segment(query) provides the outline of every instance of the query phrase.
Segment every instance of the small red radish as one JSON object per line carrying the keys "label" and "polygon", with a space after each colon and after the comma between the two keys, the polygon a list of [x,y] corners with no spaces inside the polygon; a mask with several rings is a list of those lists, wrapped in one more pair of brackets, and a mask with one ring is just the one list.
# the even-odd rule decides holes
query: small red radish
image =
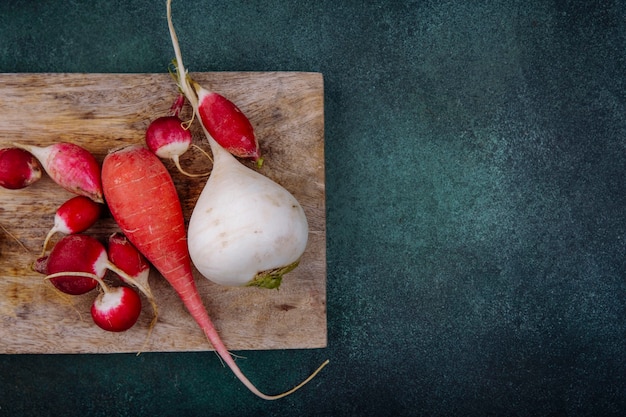
{"label": "small red radish", "polygon": [[232,154],[240,158],[249,158],[254,160],[260,167],[263,161],[260,154],[260,148],[251,123],[244,113],[232,102],[220,94],[206,89],[193,80],[189,79],[198,97],[198,111],[202,124],[217,143]]}
{"label": "small red radish", "polygon": [[101,328],[107,331],[114,332],[121,332],[130,329],[137,321],[141,312],[141,300],[136,291],[129,287],[124,286],[109,288],[102,281],[101,286],[103,290],[94,301],[91,308],[91,314],[94,322]]}
{"label": "small red radish", "polygon": [[66,236],[57,242],[49,254],[46,265],[47,278],[58,290],[71,295],[78,295],[86,293],[97,287],[98,283],[93,279],[83,275],[90,274],[103,278],[106,272],[106,253],[103,246],[94,238],[84,235],[77,234]]}
{"label": "small red radish", "polygon": [[75,144],[64,142],[54,144],[44,147],[15,143],[14,146],[27,150],[37,158],[50,178],[60,186],[65,189],[75,194],[86,196],[99,203],[103,203],[101,180],[100,171],[100,167],[94,156],[87,150]]}
{"label": "small red radish", "polygon": [[[136,283],[134,279],[110,261],[107,255],[104,245],[94,238],[84,234],[72,234],[64,237],[57,243],[49,254],[46,266],[48,275],[46,277],[56,288],[63,292],[74,295],[83,294],[95,288],[97,283],[92,276],[102,279],[108,269],[121,277],[127,283],[137,287],[140,291],[145,292],[145,288]],[[153,296],[150,300],[153,306],[155,316],[153,323],[157,320],[157,311]]]}
{"label": "small red radish", "polygon": [[0,150],[0,186],[9,189],[22,189],[32,184],[40,179],[42,175],[42,168],[36,157],[26,150],[18,148],[5,148]]}
{"label": "small red radish", "polygon": [[103,209],[103,205],[91,199],[84,196],[77,196],[68,200],[57,209],[54,219],[54,224],[44,240],[42,256],[45,253],[49,240],[55,233],[59,232],[67,234],[72,234],[84,232],[96,222],[100,217]]}
{"label": "small red radish", "polygon": [[145,295],[151,304],[154,312],[154,318],[151,324],[151,328],[156,322],[158,315],[158,311],[156,301],[149,284],[150,265],[146,259],[128,239],[125,235],[119,232],[115,232],[108,238],[108,256],[111,262],[125,274],[119,275],[124,282],[137,288]]}
{"label": "small red radish", "polygon": [[185,101],[185,95],[179,94],[170,110],[170,114],[166,116],[160,117],[151,122],[146,131],[145,140],[149,149],[161,158],[173,160],[178,170],[185,175],[192,177],[206,176],[210,173],[196,174],[191,174],[185,171],[181,166],[179,157],[187,151],[192,144],[192,136],[188,127],[179,117],[179,113]]}

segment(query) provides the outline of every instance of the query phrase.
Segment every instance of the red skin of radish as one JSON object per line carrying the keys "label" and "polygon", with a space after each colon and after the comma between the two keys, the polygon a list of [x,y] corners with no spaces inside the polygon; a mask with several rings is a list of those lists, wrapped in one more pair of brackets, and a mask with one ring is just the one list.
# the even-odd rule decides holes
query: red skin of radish
{"label": "red skin of radish", "polygon": [[104,203],[101,182],[100,167],[94,156],[87,150],[77,145],[66,142],[60,142],[55,144],[44,147],[33,146],[15,143],[14,145],[28,151],[37,158],[50,178],[60,186],[70,192],[88,197],[97,202]]}
{"label": "red skin of radish", "polygon": [[234,155],[241,158],[250,158],[257,162],[261,156],[257,139],[256,139],[253,128],[249,120],[241,110],[233,103],[223,96],[217,93],[209,91],[194,83],[194,87],[198,96],[198,110],[202,124],[217,143]]}
{"label": "red skin of radish", "polygon": [[47,266],[47,262],[49,257],[49,255],[45,255],[40,257],[35,260],[31,266],[32,270],[36,272],[46,275],[48,274]]}
{"label": "red skin of radish", "polygon": [[116,332],[120,332],[128,330],[136,323],[141,312],[141,300],[136,291],[129,287],[120,287],[110,288],[98,295],[91,307],[91,314],[94,321],[99,327],[107,331]]}
{"label": "red skin of radish", "polygon": [[[82,272],[94,274],[102,278],[106,271],[106,264],[107,258],[104,246],[94,238],[86,235],[78,234],[66,236],[59,240],[49,254],[46,267],[48,274],[53,274],[61,272]],[[79,295],[93,290],[98,284],[96,280],[87,277],[63,276],[50,279],[51,283],[62,292],[73,295]]]}
{"label": "red skin of radish", "polygon": [[255,394],[266,399],[275,399],[280,397],[268,396],[258,391],[242,372],[225,346],[206,310],[195,283],[186,241],[186,232],[182,209],[175,186],[168,171],[158,157],[145,147],[133,145],[110,153],[104,159],[102,172],[103,188],[111,213],[123,232],[134,245],[174,288],[189,312],[203,331],[216,351],[237,377]]}
{"label": "red skin of radish", "polygon": [[24,188],[32,184],[40,179],[42,175],[42,168],[38,160],[29,152],[23,149],[17,148],[5,148],[0,150],[0,186],[9,189],[15,190]]}
{"label": "red skin of radish", "polygon": [[103,205],[94,201],[88,197],[82,196],[77,196],[68,200],[57,209],[54,220],[54,225],[46,237],[44,244],[44,251],[50,238],[54,233],[59,232],[67,234],[79,233],[85,231],[95,223],[100,217],[103,210]]}
{"label": "red skin of radish", "polygon": [[111,262],[132,277],[137,278],[142,274],[149,273],[150,266],[146,259],[128,239],[126,236],[118,232],[110,236],[108,242],[108,255]]}
{"label": "red skin of radish", "polygon": [[187,151],[192,142],[192,136],[190,131],[182,126],[182,121],[176,116],[165,116],[158,118],[151,122],[146,132],[146,143],[150,150],[161,158],[173,158],[174,155],[179,156]]}

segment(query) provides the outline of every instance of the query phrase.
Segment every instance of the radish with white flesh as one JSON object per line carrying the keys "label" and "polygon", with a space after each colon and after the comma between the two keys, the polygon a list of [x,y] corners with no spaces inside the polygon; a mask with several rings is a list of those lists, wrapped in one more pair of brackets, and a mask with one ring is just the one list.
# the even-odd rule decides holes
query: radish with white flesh
{"label": "radish with white flesh", "polygon": [[[210,176],[196,203],[189,222],[188,233],[188,247],[193,263],[201,274],[212,281],[222,285],[235,286],[252,285],[276,289],[281,283],[283,275],[296,267],[306,248],[308,237],[308,224],[304,211],[298,201],[284,188],[263,175],[244,166],[220,145],[207,126],[203,124],[214,158],[214,165]],[[229,127],[239,133],[240,112],[224,106],[226,113],[205,111],[207,96],[204,89],[194,83],[195,93],[192,89],[186,74],[177,40],[171,20],[170,3],[168,0],[168,22],[176,57],[179,87],[203,122],[208,121],[208,126],[221,124],[217,117],[238,121]],[[218,129],[217,134],[228,136],[228,131]]]}
{"label": "radish with white flesh", "polygon": [[29,152],[23,149],[17,148],[5,148],[0,150],[0,186],[7,189],[15,190],[24,188],[34,183],[40,179],[42,175],[42,168],[38,160]]}
{"label": "radish with white flesh", "polygon": [[185,96],[181,94],[177,98],[170,110],[170,114],[167,116],[160,117],[151,122],[146,131],[145,141],[149,149],[161,158],[173,160],[178,170],[185,175],[192,177],[207,176],[210,173],[195,174],[191,174],[185,171],[181,166],[179,157],[187,151],[192,144],[192,136],[190,130],[184,126],[184,122],[179,117],[179,113],[184,103]]}
{"label": "radish with white flesh", "polygon": [[49,254],[45,268],[47,274],[46,278],[59,290],[68,294],[77,295],[83,294],[95,288],[98,284],[93,278],[94,274],[98,279],[103,279],[108,269],[122,278],[124,282],[134,286],[146,295],[153,307],[154,315],[153,324],[157,321],[158,312],[154,298],[151,292],[140,283],[109,260],[104,245],[94,238],[83,234],[76,234],[63,237],[54,247]]}
{"label": "radish with white flesh", "polygon": [[82,196],[77,196],[68,200],[57,209],[54,219],[54,224],[47,235],[44,241],[42,255],[45,253],[49,241],[54,234],[58,232],[66,234],[72,234],[84,232],[94,224],[100,217],[103,209],[103,205],[94,201],[88,197]]}
{"label": "radish with white flesh", "polygon": [[88,197],[97,202],[103,203],[102,188],[101,184],[100,167],[94,156],[87,150],[75,144],[64,142],[60,142],[55,144],[44,147],[15,143],[14,146],[27,150],[37,158],[50,178],[60,186],[70,192]]}
{"label": "radish with white flesh", "polygon": [[103,290],[94,301],[90,310],[93,321],[104,330],[112,332],[121,332],[130,329],[137,321],[141,312],[141,300],[136,291],[129,287],[124,286],[109,288],[102,281],[101,286]]}

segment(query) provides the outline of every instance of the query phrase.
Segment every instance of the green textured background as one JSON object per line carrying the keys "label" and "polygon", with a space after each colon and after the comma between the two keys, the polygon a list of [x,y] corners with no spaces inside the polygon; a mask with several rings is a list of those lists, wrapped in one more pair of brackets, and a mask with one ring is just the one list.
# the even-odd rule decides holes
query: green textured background
{"label": "green textured background", "polygon": [[[262,389],[275,393],[293,385],[328,356],[332,364],[302,391],[278,402],[265,402],[249,394],[212,352],[140,355],[0,356],[0,415],[167,416],[310,416],[496,415],[517,416],[605,416],[626,413],[626,82],[626,4],[622,1],[328,1],[174,1],[174,18],[186,63],[191,71],[316,71],[325,74],[328,286],[328,348],[323,350],[246,352],[240,366]],[[5,1],[0,2],[0,72],[164,72],[173,53],[166,27],[164,1]]]}

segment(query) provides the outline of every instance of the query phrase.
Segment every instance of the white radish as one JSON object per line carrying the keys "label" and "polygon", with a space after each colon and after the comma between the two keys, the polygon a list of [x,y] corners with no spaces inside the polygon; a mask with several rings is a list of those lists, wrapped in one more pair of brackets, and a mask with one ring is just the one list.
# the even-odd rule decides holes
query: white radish
{"label": "white radish", "polygon": [[[195,93],[192,88],[184,67],[178,43],[171,20],[170,5],[168,0],[168,23],[175,52],[179,87],[192,106],[195,113],[201,121],[214,157],[214,165],[209,178],[193,210],[188,226],[188,248],[193,263],[201,274],[212,281],[222,285],[235,286],[253,285],[275,289],[280,285],[283,275],[297,265],[306,247],[308,238],[308,223],[303,209],[294,196],[281,186],[261,174],[242,165],[213,138],[205,125],[207,118],[215,117],[228,118],[228,114],[207,112],[202,109],[203,102],[195,95],[206,96],[202,88],[194,82]],[[240,113],[236,107],[231,112]],[[227,131],[220,133],[227,135],[232,132]]]}

